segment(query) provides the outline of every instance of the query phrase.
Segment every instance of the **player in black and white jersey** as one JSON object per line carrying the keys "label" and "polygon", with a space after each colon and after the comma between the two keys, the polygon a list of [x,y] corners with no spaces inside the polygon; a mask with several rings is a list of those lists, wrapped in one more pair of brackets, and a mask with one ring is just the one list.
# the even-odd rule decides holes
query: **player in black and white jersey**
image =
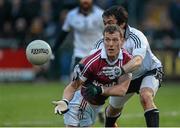
{"label": "player in black and white jersey", "polygon": [[[128,63],[117,70],[117,68],[111,67],[104,69],[103,73],[107,75],[108,76],[113,76],[118,77],[125,73],[133,72],[133,79],[130,84],[129,88],[125,96],[121,97],[110,97],[110,101],[109,104],[110,104],[106,109],[106,122],[105,126],[108,127],[113,127],[117,119],[121,114],[122,108],[123,110],[124,105],[132,95],[136,92],[140,94],[140,99],[142,106],[144,110],[144,114],[146,121],[147,127],[158,127],[159,125],[159,112],[153,100],[162,80],[162,75],[163,75],[161,62],[157,58],[152,52],[150,48],[149,44],[144,34],[140,31],[128,25],[128,14],[126,10],[122,7],[120,6],[113,6],[105,11],[103,14],[104,25],[115,24],[119,25],[124,31],[125,42],[123,47],[132,55],[133,55],[133,59],[128,62]],[[100,41],[96,43],[95,47],[96,48],[90,52],[92,53],[98,49],[102,49],[100,48],[103,47],[103,39],[100,40]]]}
{"label": "player in black and white jersey", "polygon": [[73,32],[74,39],[73,42],[74,47],[73,54],[73,61],[75,61],[76,62],[72,65],[75,65],[83,58],[89,55],[89,53],[92,49],[94,45],[94,41],[95,43],[99,38],[103,36],[102,34],[103,30],[104,27],[102,18],[101,18],[103,11],[102,9],[97,6],[96,7],[93,3],[93,0],[79,0],[79,7],[77,7],[69,11],[67,15],[64,23],[62,27],[62,31],[60,32],[58,37],[55,42],[55,44],[53,48],[53,51],[56,51],[62,43],[66,37],[69,33],[69,32]]}

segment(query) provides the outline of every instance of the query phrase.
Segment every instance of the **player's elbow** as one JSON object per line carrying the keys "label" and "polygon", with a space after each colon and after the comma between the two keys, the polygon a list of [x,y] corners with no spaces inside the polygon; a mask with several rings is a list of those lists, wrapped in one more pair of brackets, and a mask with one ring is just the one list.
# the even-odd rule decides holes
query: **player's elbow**
{"label": "player's elbow", "polygon": [[125,96],[127,91],[127,88],[121,88],[123,89],[119,90],[119,94],[118,92],[117,96]]}

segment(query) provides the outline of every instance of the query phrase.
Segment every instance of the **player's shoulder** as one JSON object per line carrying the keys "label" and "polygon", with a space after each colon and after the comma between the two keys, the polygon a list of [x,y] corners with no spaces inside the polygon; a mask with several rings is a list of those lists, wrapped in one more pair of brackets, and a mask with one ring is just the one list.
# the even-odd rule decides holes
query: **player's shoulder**
{"label": "player's shoulder", "polygon": [[101,49],[98,50],[94,53],[88,56],[84,59],[83,58],[83,62],[84,64],[88,63],[92,63],[99,59],[101,55]]}
{"label": "player's shoulder", "polygon": [[72,9],[68,12],[67,16],[68,15],[69,16],[73,16],[78,14],[79,9],[80,8],[76,7]]}
{"label": "player's shoulder", "polygon": [[96,41],[93,49],[100,49],[101,45],[103,44],[104,40],[102,37],[101,39],[99,39]]}
{"label": "player's shoulder", "polygon": [[143,44],[143,45],[147,45],[148,43],[148,41],[145,35],[139,30],[135,28],[128,26],[129,31],[128,32],[128,40],[129,38],[130,40],[136,44],[134,45],[138,45],[136,46]]}
{"label": "player's shoulder", "polygon": [[139,30],[135,28],[129,26],[129,36],[132,37],[141,39],[146,38],[144,34],[142,34],[144,33]]}
{"label": "player's shoulder", "polygon": [[104,12],[103,8],[102,10],[99,6],[94,5],[93,8],[96,13],[98,13],[102,14]]}
{"label": "player's shoulder", "polygon": [[124,57],[128,57],[132,58],[132,56],[126,49],[122,48],[121,51],[122,49],[123,59]]}
{"label": "player's shoulder", "polygon": [[131,60],[133,56],[129,53],[128,53],[126,49],[122,48],[123,61],[123,65],[130,61]]}
{"label": "player's shoulder", "polygon": [[144,35],[141,31],[136,28],[128,26],[129,30],[129,32],[134,34],[141,35],[141,34]]}

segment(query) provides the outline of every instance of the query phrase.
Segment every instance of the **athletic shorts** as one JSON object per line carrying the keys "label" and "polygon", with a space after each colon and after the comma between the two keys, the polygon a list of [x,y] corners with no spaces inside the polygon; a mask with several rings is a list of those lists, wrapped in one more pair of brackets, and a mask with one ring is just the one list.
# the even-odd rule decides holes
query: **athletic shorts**
{"label": "athletic shorts", "polygon": [[64,114],[64,122],[66,126],[68,125],[80,127],[91,126],[95,123],[96,118],[97,114],[100,110],[102,107],[103,106],[98,106],[89,104],[87,101],[85,101],[80,92],[80,90],[78,91],[76,91],[74,96],[72,100],[70,101],[69,106],[69,110],[68,112]]}
{"label": "athletic shorts", "polygon": [[125,96],[120,97],[114,96],[110,96],[110,100],[109,101],[110,105],[114,107],[115,108],[122,108],[124,105],[128,100],[131,96],[133,96],[134,93],[139,93],[139,92],[142,88],[147,87],[152,89],[154,93],[154,97],[155,96],[157,91],[160,86],[162,81],[163,73],[162,68],[158,68],[147,72],[147,73],[140,77],[134,80],[132,80],[130,84],[127,92]]}

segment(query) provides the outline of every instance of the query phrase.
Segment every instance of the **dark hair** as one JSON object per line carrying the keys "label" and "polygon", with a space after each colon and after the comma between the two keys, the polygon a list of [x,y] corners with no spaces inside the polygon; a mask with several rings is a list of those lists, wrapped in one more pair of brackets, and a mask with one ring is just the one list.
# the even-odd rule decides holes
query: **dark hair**
{"label": "dark hair", "polygon": [[113,34],[115,32],[119,32],[121,39],[123,36],[123,34],[121,28],[117,25],[109,25],[107,26],[106,26],[103,32],[103,34],[104,36],[106,32],[107,33]]}
{"label": "dark hair", "polygon": [[120,25],[125,22],[127,25],[128,19],[128,13],[124,7],[120,6],[113,6],[104,11],[104,13],[102,15],[103,19],[105,17],[114,16],[116,18],[118,26],[119,25]]}

